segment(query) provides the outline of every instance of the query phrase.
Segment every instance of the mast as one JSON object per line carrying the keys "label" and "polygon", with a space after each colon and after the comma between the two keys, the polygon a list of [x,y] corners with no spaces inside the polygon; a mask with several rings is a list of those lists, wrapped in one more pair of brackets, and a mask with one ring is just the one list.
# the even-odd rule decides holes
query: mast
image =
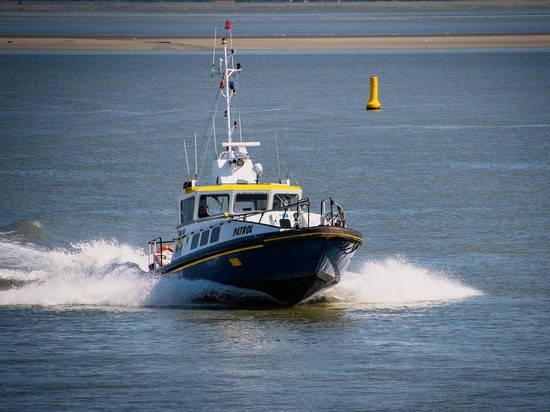
{"label": "mast", "polygon": [[[238,62],[236,69],[234,65],[234,59],[235,49],[231,48],[229,53],[228,50],[228,40],[224,37],[222,40],[222,44],[224,51],[223,66],[224,71],[223,76],[222,93],[226,100],[226,109],[225,114],[227,126],[227,140],[229,144],[233,143],[232,135],[234,130],[237,126],[237,121],[232,121],[231,106],[231,99],[236,93],[236,89],[232,79],[234,75],[242,70],[241,66]],[[232,35],[232,29],[230,20],[227,20],[225,28],[229,30],[230,40]],[[234,149],[232,145],[227,148],[231,157]]]}
{"label": "mast", "polygon": [[223,81],[224,83],[226,103],[225,114],[227,125],[227,138],[229,143],[232,143],[232,138],[231,115],[231,90],[229,87],[229,80],[233,73],[229,66],[229,61],[227,51],[227,40],[225,37],[222,39],[222,43],[224,50],[224,77]]}
{"label": "mast", "polygon": [[225,99],[225,110],[224,114],[227,130],[227,141],[222,143],[224,151],[219,154],[212,165],[212,184],[251,183],[257,183],[262,170],[261,165],[253,165],[248,154],[247,147],[260,146],[260,142],[242,142],[242,134],[239,140],[234,142],[233,133],[238,126],[238,122],[234,120],[231,110],[231,100],[236,94],[236,87],[234,79],[243,69],[240,63],[234,63],[234,58],[236,51],[232,46],[231,20],[226,20],[225,29],[229,31],[229,38],[222,37],[223,55],[219,60],[220,65],[218,71],[221,78],[220,85],[220,92]]}

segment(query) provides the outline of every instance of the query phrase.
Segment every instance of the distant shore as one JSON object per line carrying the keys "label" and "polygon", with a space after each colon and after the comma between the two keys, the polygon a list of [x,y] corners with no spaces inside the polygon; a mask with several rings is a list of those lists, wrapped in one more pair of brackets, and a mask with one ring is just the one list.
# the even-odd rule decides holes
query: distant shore
{"label": "distant shore", "polygon": [[50,13],[166,13],[190,13],[194,14],[207,13],[331,13],[405,11],[471,11],[494,10],[504,11],[509,10],[550,10],[550,0],[456,0],[404,1],[392,0],[388,1],[338,2],[308,2],[295,0],[286,2],[242,2],[222,1],[200,2],[174,2],[152,1],[148,2],[130,1],[62,1],[24,0],[21,7],[16,0],[0,0],[0,12],[17,11],[21,13],[29,12]]}
{"label": "distant shore", "polygon": [[[550,0],[466,0],[339,2],[306,2],[300,1],[272,3],[214,2],[152,2],[116,1],[52,1],[24,0],[21,11],[16,0],[0,0],[0,16],[7,18],[31,17],[35,13],[69,14],[117,14],[121,16],[132,14],[222,14],[223,18],[249,13],[313,14],[328,13],[417,12],[450,12],[492,10],[499,11],[550,10]],[[401,36],[285,36],[261,37],[235,36],[236,46],[243,51],[301,51],[410,50],[465,49],[550,48],[550,33],[542,34],[451,35]],[[0,51],[158,51],[162,52],[209,51],[213,49],[213,39],[201,37],[146,37],[22,36],[0,36]]]}
{"label": "distant shore", "polygon": [[[358,51],[381,50],[428,50],[451,49],[501,49],[550,48],[550,34],[515,34],[511,35],[470,35],[398,36],[360,36],[276,37],[233,37],[234,42],[240,51]],[[211,51],[213,47],[213,39],[204,37],[170,37],[164,38],[152,37],[17,37],[4,36],[0,38],[0,51],[127,51],[168,52]]]}

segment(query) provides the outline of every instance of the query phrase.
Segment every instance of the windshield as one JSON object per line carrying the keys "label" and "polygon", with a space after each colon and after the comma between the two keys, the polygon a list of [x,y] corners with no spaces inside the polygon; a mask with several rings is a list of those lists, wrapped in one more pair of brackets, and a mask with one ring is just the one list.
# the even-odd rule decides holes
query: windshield
{"label": "windshield", "polygon": [[198,217],[202,218],[222,214],[229,211],[229,195],[224,195],[215,194],[211,195],[201,195],[200,197],[198,213]]}
{"label": "windshield", "polygon": [[277,193],[274,197],[273,204],[273,208],[276,209],[282,209],[286,208],[290,205],[294,205],[299,202],[298,201],[298,195],[296,194],[287,194]]}
{"label": "windshield", "polygon": [[234,208],[235,212],[261,211],[266,210],[267,206],[267,200],[268,196],[267,193],[240,193],[236,195]]}

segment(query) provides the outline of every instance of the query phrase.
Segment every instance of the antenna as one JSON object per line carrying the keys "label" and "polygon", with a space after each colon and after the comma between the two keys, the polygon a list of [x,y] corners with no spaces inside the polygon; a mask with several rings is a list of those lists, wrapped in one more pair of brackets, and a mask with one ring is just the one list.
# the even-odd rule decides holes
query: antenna
{"label": "antenna", "polygon": [[211,76],[212,77],[214,76],[215,58],[216,47],[217,33],[217,27],[215,27],[214,44],[212,59]]}
{"label": "antenna", "polygon": [[215,116],[212,116],[212,126],[213,130],[214,144],[214,149],[216,157],[218,156],[217,149],[217,143],[215,121]]}
{"label": "antenna", "polygon": [[280,160],[279,149],[278,144],[277,133],[275,130],[275,135],[276,153],[277,160],[278,166],[279,183],[280,181],[281,183],[281,175]]}
{"label": "antenna", "polygon": [[195,168],[195,179],[199,178],[198,177],[198,173],[197,169],[198,165],[197,150],[197,136],[195,131],[194,138],[194,152],[195,160],[194,158]]}
{"label": "antenna", "polygon": [[188,175],[189,179],[191,179],[191,175],[189,163],[188,159],[188,155],[186,147],[186,143],[184,139],[184,150],[186,163],[187,167]]}
{"label": "antenna", "polygon": [[241,119],[241,115],[239,114],[238,116],[239,120],[238,124],[240,137],[240,141],[243,142],[242,135]]}

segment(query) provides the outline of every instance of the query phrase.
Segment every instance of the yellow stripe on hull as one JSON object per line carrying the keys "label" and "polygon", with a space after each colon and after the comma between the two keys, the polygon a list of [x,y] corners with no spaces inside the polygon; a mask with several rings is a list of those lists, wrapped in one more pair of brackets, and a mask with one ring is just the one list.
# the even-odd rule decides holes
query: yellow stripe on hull
{"label": "yellow stripe on hull", "polygon": [[268,242],[277,241],[287,240],[293,238],[301,238],[315,236],[324,235],[328,235],[342,237],[352,239],[359,242],[363,243],[363,238],[352,234],[346,234],[327,232],[315,232],[311,233],[296,234],[270,239],[264,239],[264,242]]}
{"label": "yellow stripe on hull", "polygon": [[[255,245],[253,246],[245,247],[223,252],[213,255],[194,261],[183,266],[178,267],[174,270],[181,270],[186,268],[191,267],[209,260],[230,254],[255,249],[264,247],[264,245]],[[173,271],[172,272],[168,272],[168,273],[172,273]]]}
{"label": "yellow stripe on hull", "polygon": [[278,190],[294,192],[301,192],[302,190],[300,186],[272,183],[268,183],[264,184],[234,184],[212,185],[185,188],[185,193],[200,192],[217,192],[240,191],[240,192],[247,191],[255,192],[260,191],[269,191]]}

